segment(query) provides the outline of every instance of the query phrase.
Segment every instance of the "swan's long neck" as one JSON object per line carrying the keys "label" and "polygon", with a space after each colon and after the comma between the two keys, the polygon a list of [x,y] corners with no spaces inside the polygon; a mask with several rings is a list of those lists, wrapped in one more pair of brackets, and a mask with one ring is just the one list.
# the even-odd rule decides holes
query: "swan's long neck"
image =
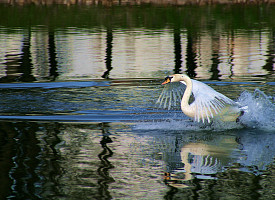
{"label": "swan's long neck", "polygon": [[192,91],[192,82],[190,78],[186,76],[182,76],[181,79],[181,81],[184,81],[186,85],[186,89],[182,98],[181,105],[182,110],[184,110],[184,108],[189,107],[189,101]]}

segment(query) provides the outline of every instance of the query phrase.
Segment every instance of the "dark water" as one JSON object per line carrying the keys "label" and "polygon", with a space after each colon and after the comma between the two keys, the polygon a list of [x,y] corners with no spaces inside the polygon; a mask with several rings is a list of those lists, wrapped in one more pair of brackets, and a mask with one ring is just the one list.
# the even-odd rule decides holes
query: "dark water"
{"label": "dark water", "polygon": [[[118,6],[108,7],[47,5],[49,6],[11,6],[0,4],[0,146],[1,186],[0,199],[274,199],[275,165],[274,161],[275,149],[274,59],[275,53],[274,29],[275,25],[274,6],[270,5],[256,6],[167,7],[155,6]],[[165,76],[173,73],[186,73],[195,79],[203,81],[220,92],[248,107],[248,111],[241,119],[240,124],[232,126],[227,124],[206,126],[192,122],[177,109],[169,110],[160,107],[156,102],[163,88],[160,84]]]}

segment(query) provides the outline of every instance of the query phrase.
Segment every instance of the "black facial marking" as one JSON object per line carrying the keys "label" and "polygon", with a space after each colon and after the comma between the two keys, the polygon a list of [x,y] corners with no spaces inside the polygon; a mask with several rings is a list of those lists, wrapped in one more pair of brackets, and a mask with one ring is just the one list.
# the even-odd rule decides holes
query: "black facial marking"
{"label": "black facial marking", "polygon": [[170,76],[167,76],[165,79],[165,81],[169,79],[170,83],[172,81],[170,80],[174,77]]}

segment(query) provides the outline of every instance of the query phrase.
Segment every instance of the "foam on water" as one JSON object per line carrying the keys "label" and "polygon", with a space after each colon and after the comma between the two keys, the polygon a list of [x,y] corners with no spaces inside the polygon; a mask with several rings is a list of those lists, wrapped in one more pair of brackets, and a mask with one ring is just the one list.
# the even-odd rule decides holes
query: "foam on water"
{"label": "foam on water", "polygon": [[178,131],[178,130],[199,131],[203,131],[201,130],[210,131],[220,131],[234,129],[238,129],[243,128],[242,124],[238,123],[230,122],[231,123],[226,123],[218,121],[215,121],[211,123],[207,124],[203,124],[202,122],[198,123],[191,120],[184,120],[170,119],[168,120],[159,121],[145,122],[140,122],[136,124],[135,129],[140,130],[164,130],[162,131],[169,130],[173,130]]}
{"label": "foam on water", "polygon": [[[146,122],[141,122],[137,124],[136,123],[135,129],[140,130],[164,130],[162,131],[169,130],[189,130],[194,131],[203,129],[202,128],[202,127],[198,125],[198,123],[188,120],[180,120],[171,119],[167,120],[158,121]],[[208,127],[204,127],[208,129],[210,128]]]}

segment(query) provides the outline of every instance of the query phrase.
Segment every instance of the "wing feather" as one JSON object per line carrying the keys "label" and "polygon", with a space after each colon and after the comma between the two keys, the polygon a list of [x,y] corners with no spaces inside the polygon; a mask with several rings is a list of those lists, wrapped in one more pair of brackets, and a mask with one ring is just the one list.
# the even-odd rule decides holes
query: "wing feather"
{"label": "wing feather", "polygon": [[195,112],[195,121],[200,121],[204,122],[206,119],[209,123],[213,117],[221,112],[222,109],[228,104],[232,105],[236,105],[236,103],[235,102],[224,95],[216,91],[207,85],[201,82],[191,79],[192,81],[192,92],[195,98],[194,102],[189,106],[194,106]]}
{"label": "wing feather", "polygon": [[[210,102],[211,104],[215,114],[218,114],[220,110],[217,106],[216,103],[215,105],[213,101]],[[212,117],[213,117],[213,116],[212,115]]]}
{"label": "wing feather", "polygon": [[166,108],[170,110],[172,108],[180,108],[180,103],[185,90],[185,85],[179,82],[175,82],[167,84],[166,84],[163,89],[156,103],[159,104],[159,107]]}

